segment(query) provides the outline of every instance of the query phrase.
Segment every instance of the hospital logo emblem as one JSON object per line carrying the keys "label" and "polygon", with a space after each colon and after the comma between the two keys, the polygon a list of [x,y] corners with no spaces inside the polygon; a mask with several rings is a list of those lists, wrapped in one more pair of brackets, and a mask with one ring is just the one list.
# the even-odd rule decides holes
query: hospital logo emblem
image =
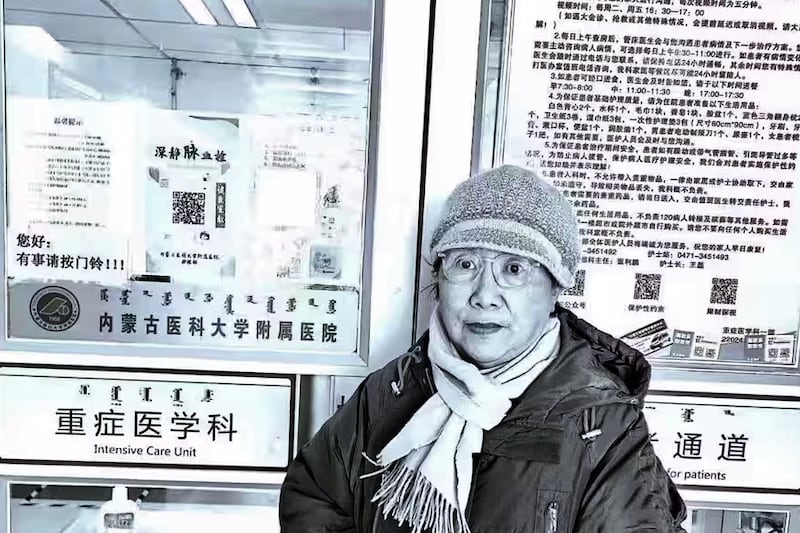
{"label": "hospital logo emblem", "polygon": [[79,304],[75,296],[69,290],[56,286],[48,286],[37,291],[33,296],[30,302],[30,314],[35,323],[43,329],[52,332],[60,332],[65,331],[72,327],[78,320],[80,311]]}

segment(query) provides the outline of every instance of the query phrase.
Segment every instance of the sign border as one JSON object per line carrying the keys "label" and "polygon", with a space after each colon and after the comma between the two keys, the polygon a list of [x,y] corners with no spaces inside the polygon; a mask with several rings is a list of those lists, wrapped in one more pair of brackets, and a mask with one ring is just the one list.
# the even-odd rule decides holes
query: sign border
{"label": "sign border", "polygon": [[[244,471],[256,473],[285,473],[295,456],[298,446],[296,435],[298,406],[298,376],[293,374],[224,372],[176,369],[167,370],[144,368],[109,367],[69,365],[18,364],[0,363],[0,372],[9,369],[33,369],[59,371],[77,371],[102,374],[102,373],[145,374],[164,376],[202,376],[266,379],[274,378],[289,380],[290,398],[289,427],[289,443],[286,467],[262,467],[239,465],[196,465],[160,463],[96,461],[37,460],[23,459],[10,459],[0,456],[0,464],[17,465],[46,466],[97,467],[129,469],[139,468],[184,471],[188,470],[220,472],[224,471],[239,472]],[[46,376],[31,374],[30,377],[49,377],[55,379],[65,379],[71,376]],[[110,378],[99,375],[96,379],[118,380],[122,381],[127,378]],[[132,377],[127,379],[133,381]]]}
{"label": "sign border", "polygon": [[[705,393],[684,391],[650,390],[645,398],[642,412],[646,418],[644,407],[654,399],[656,403],[666,404],[673,403],[677,404],[689,403],[693,400],[701,399],[710,400],[702,405],[786,409],[792,409],[800,412],[800,396],[790,396],[747,394],[719,393]],[[682,491],[700,491],[712,493],[738,493],[784,495],[800,495],[800,486],[796,489],[785,489],[731,486],[715,486],[674,483]],[[755,405],[745,402],[749,401],[764,402],[764,405]],[[659,398],[679,401],[665,401],[657,402]],[[727,399],[730,403],[722,403]],[[687,402],[680,402],[681,398]]]}

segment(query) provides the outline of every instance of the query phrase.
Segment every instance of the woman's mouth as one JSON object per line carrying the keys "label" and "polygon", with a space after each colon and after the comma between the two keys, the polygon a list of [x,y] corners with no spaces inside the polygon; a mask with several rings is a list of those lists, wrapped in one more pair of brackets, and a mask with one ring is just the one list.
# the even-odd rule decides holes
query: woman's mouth
{"label": "woman's mouth", "polygon": [[472,333],[478,335],[489,335],[493,334],[497,332],[503,328],[503,326],[499,324],[491,322],[472,322],[465,324],[467,329]]}

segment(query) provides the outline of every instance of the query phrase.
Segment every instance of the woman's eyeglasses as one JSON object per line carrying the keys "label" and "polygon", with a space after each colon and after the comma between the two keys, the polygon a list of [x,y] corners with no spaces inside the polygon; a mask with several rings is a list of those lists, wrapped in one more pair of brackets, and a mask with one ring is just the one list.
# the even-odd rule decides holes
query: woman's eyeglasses
{"label": "woman's eyeglasses", "polygon": [[534,271],[542,265],[530,259],[511,254],[500,254],[493,258],[487,258],[474,251],[462,250],[454,250],[438,255],[442,260],[442,271],[446,279],[454,283],[467,283],[479,278],[488,262],[491,266],[492,272],[498,285],[505,288],[520,288],[530,283]]}

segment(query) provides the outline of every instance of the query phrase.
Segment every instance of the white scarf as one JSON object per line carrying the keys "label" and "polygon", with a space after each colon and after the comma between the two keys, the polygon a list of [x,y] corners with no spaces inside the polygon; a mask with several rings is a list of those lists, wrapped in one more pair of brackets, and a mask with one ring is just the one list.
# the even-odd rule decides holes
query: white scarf
{"label": "white scarf", "polygon": [[437,308],[431,316],[428,356],[432,364],[433,376],[437,391],[412,417],[400,431],[383,449],[378,458],[378,464],[386,465],[381,484],[373,499],[382,509],[384,518],[392,516],[401,524],[408,521],[413,533],[428,530],[437,533],[469,533],[465,510],[472,480],[472,455],[481,451],[484,431],[495,427],[504,418],[511,406],[511,400],[519,397],[557,355],[560,345],[559,338],[560,324],[557,318],[551,318],[541,338],[532,346],[514,358],[495,367],[481,369],[462,359],[445,333]]}

